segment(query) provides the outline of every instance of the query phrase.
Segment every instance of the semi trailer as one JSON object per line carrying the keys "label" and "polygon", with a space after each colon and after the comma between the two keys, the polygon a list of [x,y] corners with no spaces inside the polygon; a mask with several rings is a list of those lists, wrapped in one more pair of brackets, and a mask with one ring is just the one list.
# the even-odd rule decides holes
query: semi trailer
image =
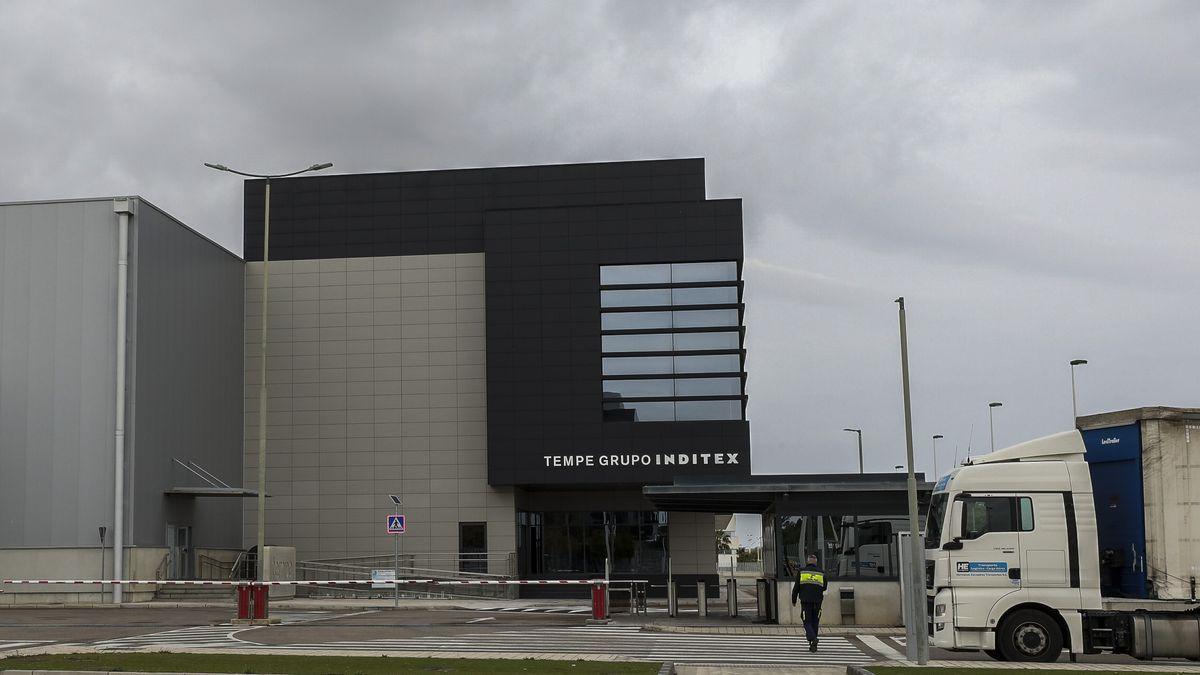
{"label": "semi trailer", "polygon": [[[1027,442],[982,456],[938,479],[932,495],[926,529],[926,581],[931,645],[948,650],[982,650],[995,659],[1017,661],[1054,661],[1067,649],[1071,654],[1120,653],[1143,659],[1180,657],[1200,660],[1200,612],[1186,583],[1161,584],[1156,598],[1138,596],[1139,570],[1150,570],[1145,537],[1120,559],[1121,575],[1102,570],[1102,558],[1112,562],[1112,548],[1100,545],[1113,534],[1097,525],[1112,518],[1106,513],[1098,519],[1092,472],[1098,469],[1103,483],[1106,462],[1088,463],[1084,435],[1076,429]],[[1199,523],[1190,523],[1165,534],[1190,546]],[[1180,422],[1187,437],[1178,460],[1187,464],[1192,430],[1185,419]],[[1104,597],[1101,586],[1125,592],[1123,597]],[[1139,503],[1143,496],[1120,494],[1117,498]],[[1182,559],[1176,556],[1174,577]],[[1160,502],[1152,508],[1170,508]],[[1132,580],[1124,575],[1131,568]]]}

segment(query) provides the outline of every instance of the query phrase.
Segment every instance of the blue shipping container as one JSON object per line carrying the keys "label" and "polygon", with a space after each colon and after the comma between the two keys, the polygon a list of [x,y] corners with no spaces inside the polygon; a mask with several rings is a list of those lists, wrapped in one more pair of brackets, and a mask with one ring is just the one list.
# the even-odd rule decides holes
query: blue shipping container
{"label": "blue shipping container", "polygon": [[1146,598],[1144,501],[1140,423],[1082,431],[1093,485],[1100,559],[1101,593],[1107,597]]}

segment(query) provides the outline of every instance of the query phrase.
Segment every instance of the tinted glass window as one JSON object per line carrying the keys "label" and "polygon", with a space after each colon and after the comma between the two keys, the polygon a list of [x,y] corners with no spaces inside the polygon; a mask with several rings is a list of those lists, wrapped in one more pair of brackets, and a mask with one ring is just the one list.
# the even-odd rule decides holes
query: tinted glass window
{"label": "tinted glass window", "polygon": [[737,326],[739,319],[737,309],[724,309],[722,310],[697,310],[673,312],[673,326],[678,327],[704,327],[727,326]]}
{"label": "tinted glass window", "polygon": [[680,401],[675,404],[676,412],[676,420],[741,420],[741,401]]}
{"label": "tinted glass window", "polygon": [[1004,497],[973,497],[964,499],[963,503],[962,538],[967,539],[973,539],[992,532],[1012,532],[1017,531],[1014,515],[1013,499]]}
{"label": "tinted glass window", "polygon": [[672,304],[671,289],[634,289],[630,290],[607,290],[601,291],[601,307],[607,307],[663,306]]}
{"label": "tinted glass window", "polygon": [[740,378],[689,378],[676,380],[675,392],[679,396],[704,396],[727,395],[741,395],[741,383]]}
{"label": "tinted glass window", "polygon": [[670,312],[613,312],[601,314],[601,325],[603,330],[645,329],[662,328],[671,328],[672,317]]}
{"label": "tinted glass window", "polygon": [[603,384],[603,394],[605,398],[613,398],[620,397],[624,398],[660,396],[669,397],[674,395],[674,381],[669,379],[639,379],[637,380],[605,380]]}
{"label": "tinted glass window", "polygon": [[608,335],[602,336],[602,348],[604,352],[667,351],[672,351],[672,334],[635,334],[633,335]]}
{"label": "tinted glass window", "polygon": [[1030,497],[1021,497],[1018,501],[1019,517],[1020,531],[1026,532],[1034,530],[1034,517],[1032,501]]}
{"label": "tinted glass window", "polygon": [[600,281],[602,285],[625,284],[661,283],[669,283],[671,279],[671,272],[670,265],[664,264],[653,264],[651,265],[635,265],[601,266],[600,271]]}
{"label": "tinted glass window", "polygon": [[940,548],[943,523],[948,502],[948,495],[942,492],[934,494],[931,498],[927,521],[927,528],[925,538],[925,546],[929,549]]}
{"label": "tinted glass window", "polygon": [[719,287],[677,288],[672,290],[672,305],[725,304],[738,303],[738,288],[731,286]]}
{"label": "tinted glass window", "polygon": [[677,283],[708,281],[732,281],[737,279],[737,266],[735,262],[711,262],[707,263],[678,263],[671,265],[671,281]]}
{"label": "tinted glass window", "polygon": [[622,421],[673,421],[675,417],[674,404],[670,402],[650,401],[652,402],[625,402],[620,404],[620,409],[616,411],[607,410],[610,404],[606,403],[606,419],[618,419]]}
{"label": "tinted glass window", "polygon": [[607,375],[630,374],[670,374],[672,370],[672,357],[663,356],[661,357],[609,357],[603,358],[603,374]]}
{"label": "tinted glass window", "polygon": [[712,332],[710,333],[678,333],[674,335],[673,343],[675,351],[707,350],[720,349],[738,349],[740,345],[740,334],[736,332]]}
{"label": "tinted glass window", "polygon": [[674,357],[675,362],[674,366],[677,373],[731,372],[737,372],[741,371],[740,356],[736,354],[722,355],[680,356]]}

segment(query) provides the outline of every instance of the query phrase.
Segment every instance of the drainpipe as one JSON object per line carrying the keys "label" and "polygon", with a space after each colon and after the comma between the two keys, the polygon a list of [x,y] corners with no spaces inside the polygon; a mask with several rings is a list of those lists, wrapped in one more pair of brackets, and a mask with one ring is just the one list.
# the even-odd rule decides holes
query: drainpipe
{"label": "drainpipe", "polygon": [[[128,237],[129,223],[132,212],[131,200],[127,198],[113,199],[114,212],[118,218],[116,347],[115,442],[114,449],[114,502],[113,545],[114,557],[113,578],[117,581],[123,580],[124,510],[126,380],[126,351],[128,263]],[[113,585],[113,604],[120,604],[122,600],[122,584]]]}

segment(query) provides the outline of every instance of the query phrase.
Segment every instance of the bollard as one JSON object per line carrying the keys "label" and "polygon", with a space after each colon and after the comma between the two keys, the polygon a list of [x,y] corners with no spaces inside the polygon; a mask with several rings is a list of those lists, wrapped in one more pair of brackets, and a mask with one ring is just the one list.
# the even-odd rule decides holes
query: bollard
{"label": "bollard", "polygon": [[769,605],[767,598],[768,584],[766,578],[758,578],[756,582],[757,620],[765,622],[768,622],[770,618]]}
{"label": "bollard", "polygon": [[738,617],[737,594],[737,581],[734,577],[727,580],[727,609],[729,617]]}
{"label": "bollard", "polygon": [[594,583],[592,589],[592,618],[595,620],[603,620],[608,618],[608,609],[606,601],[606,585],[599,583]]}
{"label": "bollard", "polygon": [[264,620],[269,618],[268,602],[269,602],[269,587],[265,585],[256,585],[252,587],[253,600],[252,605],[253,619],[260,620]]}
{"label": "bollard", "polygon": [[707,605],[706,582],[703,580],[697,580],[697,608],[699,617],[707,617]]}
{"label": "bollard", "polygon": [[673,579],[668,581],[667,589],[668,617],[678,617],[678,602],[677,583]]}
{"label": "bollard", "polygon": [[247,620],[251,618],[251,588],[245,584],[237,586],[237,619],[243,620]]}

